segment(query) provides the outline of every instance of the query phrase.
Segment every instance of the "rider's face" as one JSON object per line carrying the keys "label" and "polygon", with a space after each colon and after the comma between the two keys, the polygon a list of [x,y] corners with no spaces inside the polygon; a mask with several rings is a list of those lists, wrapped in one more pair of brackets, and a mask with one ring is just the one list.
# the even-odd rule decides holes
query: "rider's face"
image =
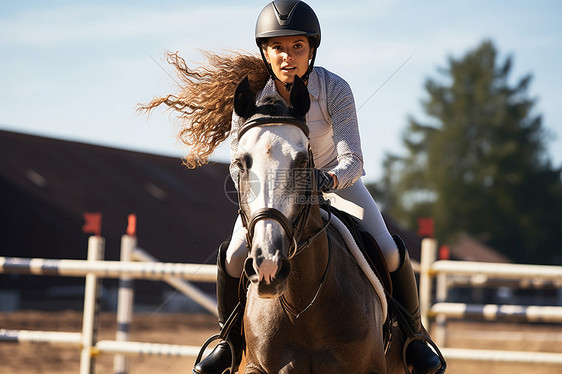
{"label": "rider's face", "polygon": [[293,83],[295,74],[301,77],[308,71],[309,61],[312,57],[312,51],[307,36],[286,36],[282,37],[271,38],[267,42],[264,51],[267,62],[270,63],[272,70],[277,78],[284,83]]}

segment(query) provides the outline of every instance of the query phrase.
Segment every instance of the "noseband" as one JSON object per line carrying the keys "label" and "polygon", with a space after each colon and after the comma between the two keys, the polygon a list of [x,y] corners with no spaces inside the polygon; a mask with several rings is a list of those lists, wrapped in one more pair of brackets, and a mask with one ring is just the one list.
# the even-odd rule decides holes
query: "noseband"
{"label": "noseband", "polygon": [[[325,231],[330,223],[331,219],[331,214],[326,224],[315,234],[304,240],[297,242],[297,238],[300,237],[309,218],[312,203],[311,198],[314,188],[316,184],[313,170],[314,164],[312,153],[309,144],[306,169],[309,183],[305,190],[305,195],[304,206],[300,211],[292,222],[278,209],[266,207],[260,209],[255,212],[248,218],[242,208],[240,178],[238,178],[238,190],[239,212],[243,225],[246,229],[247,243],[248,248],[251,248],[256,223],[262,220],[271,219],[277,221],[284,230],[291,242],[287,257],[290,259],[297,255],[313,241]],[[305,121],[289,116],[269,116],[251,119],[242,125],[238,134],[238,141],[249,129],[265,125],[273,125],[277,124],[282,125],[288,124],[296,126],[302,130],[308,138],[309,136],[309,129]]]}

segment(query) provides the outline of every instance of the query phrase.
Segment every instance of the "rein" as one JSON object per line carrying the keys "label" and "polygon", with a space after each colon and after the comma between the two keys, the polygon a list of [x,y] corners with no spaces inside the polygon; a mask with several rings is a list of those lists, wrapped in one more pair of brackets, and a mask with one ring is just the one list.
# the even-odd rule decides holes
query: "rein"
{"label": "rein", "polygon": [[[281,295],[280,300],[281,305],[286,314],[291,314],[297,319],[313,305],[320,293],[323,287],[324,282],[327,274],[330,267],[331,259],[331,248],[332,247],[328,246],[328,260],[317,291],[308,305],[300,311],[290,305],[286,299],[284,295]],[[325,227],[331,222],[331,214]]]}

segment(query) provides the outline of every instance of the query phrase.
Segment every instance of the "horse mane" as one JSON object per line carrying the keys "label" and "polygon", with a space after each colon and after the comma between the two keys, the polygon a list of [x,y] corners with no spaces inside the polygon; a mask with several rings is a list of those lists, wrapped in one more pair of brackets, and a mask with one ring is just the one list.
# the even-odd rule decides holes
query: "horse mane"
{"label": "horse mane", "polygon": [[247,75],[251,86],[254,91],[260,91],[269,79],[269,75],[260,56],[241,52],[231,52],[221,55],[206,51],[201,51],[207,61],[194,68],[189,68],[184,60],[178,53],[166,52],[165,56],[167,62],[174,66],[180,82],[178,93],[155,98],[147,104],[139,104],[136,111],[149,113],[155,108],[163,104],[176,113],[179,126],[178,139],[188,147],[189,153],[185,156],[184,163],[187,167],[192,169],[206,164],[210,156],[219,144],[228,138],[230,133],[233,108],[233,99],[236,86]]}

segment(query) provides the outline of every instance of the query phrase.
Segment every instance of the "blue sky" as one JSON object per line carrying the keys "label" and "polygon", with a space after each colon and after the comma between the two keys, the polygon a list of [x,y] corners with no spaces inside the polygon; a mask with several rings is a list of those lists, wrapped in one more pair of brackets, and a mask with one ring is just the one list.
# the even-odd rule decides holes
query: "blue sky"
{"label": "blue sky", "polygon": [[[171,69],[161,58],[166,50],[177,51],[192,64],[202,60],[198,49],[218,51],[227,50],[256,51],[253,36],[255,20],[266,1],[112,1],[35,1],[1,0],[0,5],[0,129],[36,134],[167,155],[181,155],[185,152],[175,139],[176,124],[169,112],[158,110],[149,118],[135,114],[136,105],[158,95],[174,92],[176,88]],[[409,116],[425,120],[420,102],[425,96],[423,85],[427,77],[438,77],[437,68],[446,66],[448,56],[458,58],[485,39],[493,40],[502,58],[512,54],[514,61],[512,76],[513,82],[529,72],[534,76],[529,94],[537,99],[536,114],[542,114],[544,127],[549,131],[548,154],[556,165],[562,165],[562,24],[562,1],[445,1],[360,1],[308,0],[319,16],[323,32],[317,63],[345,78],[352,87],[358,107],[367,181],[374,181],[382,175],[381,164],[386,152],[403,153],[401,138]],[[225,144],[216,153],[215,160],[228,161],[228,148]]]}

